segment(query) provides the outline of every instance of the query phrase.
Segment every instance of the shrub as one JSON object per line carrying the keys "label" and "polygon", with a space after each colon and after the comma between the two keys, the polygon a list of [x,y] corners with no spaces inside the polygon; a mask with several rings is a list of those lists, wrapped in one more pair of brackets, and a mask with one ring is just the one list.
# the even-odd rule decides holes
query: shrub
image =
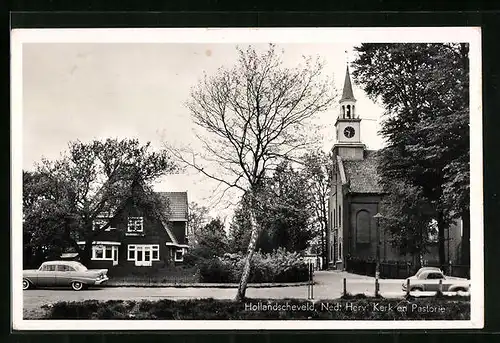
{"label": "shrub", "polygon": [[[278,319],[363,320],[466,320],[470,319],[470,300],[465,298],[453,300],[448,299],[422,298],[406,301],[400,299],[350,298],[352,299],[320,300],[314,303],[307,300],[295,299],[248,299],[244,302],[225,300],[206,299],[143,301],[130,305],[128,301],[113,301],[101,302],[95,301],[73,302],[60,302],[47,309],[47,319],[162,319],[199,320]],[[445,308],[443,312],[420,310],[429,307],[438,307]],[[374,304],[379,308],[391,306],[391,310],[375,310]],[[353,306],[369,309],[364,311],[354,310]],[[408,311],[399,311],[398,306],[406,307]],[[270,309],[263,309],[263,305],[275,307]],[[341,310],[330,309],[331,306],[338,306]]]}
{"label": "shrub", "polygon": [[221,260],[217,258],[212,258],[214,259],[205,260],[200,264],[199,271],[200,278],[202,282],[221,283],[230,282],[234,281],[231,276],[231,271],[230,266],[224,264]]}
{"label": "shrub", "polygon": [[[249,283],[295,282],[308,281],[308,266],[298,253],[291,253],[283,249],[279,249],[271,253],[267,254],[256,252],[252,259],[251,274],[250,272]],[[240,280],[244,265],[246,256],[239,254],[226,254],[222,257],[218,257],[203,261],[200,265],[200,278],[202,282],[232,283],[236,283]]]}

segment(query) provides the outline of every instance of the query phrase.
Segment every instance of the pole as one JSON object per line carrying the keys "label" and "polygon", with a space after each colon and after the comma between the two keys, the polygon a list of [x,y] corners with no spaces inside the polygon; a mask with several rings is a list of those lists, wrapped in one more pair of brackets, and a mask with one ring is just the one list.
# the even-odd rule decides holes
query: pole
{"label": "pole", "polygon": [[377,216],[377,222],[376,241],[376,274],[375,276],[377,280],[379,279],[380,275],[380,236],[379,223],[379,219]]}
{"label": "pole", "polygon": [[379,288],[380,266],[380,228],[379,221],[382,216],[379,212],[373,217],[376,218],[376,257],[375,286],[375,297],[379,296]]}
{"label": "pole", "polygon": [[310,300],[314,299],[313,286],[313,270],[314,268],[312,263],[309,263],[308,266],[308,300]]}

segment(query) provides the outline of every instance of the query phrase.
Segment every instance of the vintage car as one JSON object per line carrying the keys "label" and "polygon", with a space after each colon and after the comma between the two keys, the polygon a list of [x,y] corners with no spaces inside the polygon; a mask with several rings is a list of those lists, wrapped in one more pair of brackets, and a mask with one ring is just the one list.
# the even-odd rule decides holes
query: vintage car
{"label": "vintage car", "polygon": [[455,277],[445,276],[443,272],[439,268],[431,267],[424,267],[418,271],[415,275],[408,278],[402,285],[403,291],[407,292],[408,283],[409,281],[409,287],[411,292],[418,291],[432,292],[438,291],[441,283],[443,292],[468,292],[470,287],[469,280]]}
{"label": "vintage car", "polygon": [[442,270],[440,268],[436,267],[424,267],[420,268],[416,273],[416,274],[414,275],[418,277],[422,272],[427,271],[433,271],[442,272]]}
{"label": "vintage car", "polygon": [[44,263],[36,270],[23,270],[23,291],[32,287],[57,287],[70,286],[73,290],[78,291],[88,287],[89,286],[98,286],[108,281],[107,273],[107,269],[88,270],[84,265],[79,262],[73,261],[49,261]]}

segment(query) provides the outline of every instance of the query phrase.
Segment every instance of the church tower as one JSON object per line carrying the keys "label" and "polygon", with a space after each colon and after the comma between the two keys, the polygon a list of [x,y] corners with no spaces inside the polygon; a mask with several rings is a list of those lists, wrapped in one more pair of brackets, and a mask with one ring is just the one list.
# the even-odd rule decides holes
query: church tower
{"label": "church tower", "polygon": [[339,102],[339,112],[335,123],[336,133],[336,142],[333,148],[334,154],[339,156],[343,159],[348,160],[354,160],[363,159],[363,153],[365,149],[365,145],[361,141],[360,123],[361,121],[356,111],[356,100],[354,96],[349,72],[349,68],[347,65],[342,97]]}

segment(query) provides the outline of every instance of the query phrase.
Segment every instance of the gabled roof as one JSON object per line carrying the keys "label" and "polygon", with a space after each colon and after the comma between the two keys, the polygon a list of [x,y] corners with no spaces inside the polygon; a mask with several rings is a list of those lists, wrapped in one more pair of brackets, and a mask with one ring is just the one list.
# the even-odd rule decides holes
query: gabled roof
{"label": "gabled roof", "polygon": [[381,185],[380,184],[380,178],[377,172],[377,151],[371,150],[365,150],[363,160],[342,160],[341,162],[344,168],[346,180],[349,186],[349,192],[352,193],[378,193],[376,194],[384,193]]}
{"label": "gabled roof", "polygon": [[157,192],[160,197],[167,200],[169,204],[169,211],[168,215],[169,221],[187,221],[188,217],[188,203],[187,192]]}
{"label": "gabled roof", "polygon": [[339,101],[350,100],[355,101],[354,95],[352,91],[351,76],[349,73],[349,67],[348,65],[345,72],[344,89],[342,92],[342,97]]}

